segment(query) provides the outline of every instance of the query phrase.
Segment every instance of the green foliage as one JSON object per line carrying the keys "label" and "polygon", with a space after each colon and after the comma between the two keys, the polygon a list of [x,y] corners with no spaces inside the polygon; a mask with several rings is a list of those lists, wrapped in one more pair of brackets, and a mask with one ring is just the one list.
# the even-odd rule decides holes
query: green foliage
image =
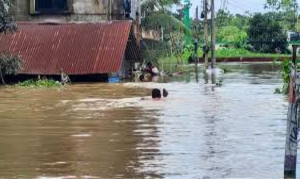
{"label": "green foliage", "polygon": [[223,42],[230,43],[234,44],[235,47],[240,48],[244,46],[247,40],[248,36],[246,31],[240,29],[236,26],[228,26],[221,28],[218,32],[217,37],[219,41]]}
{"label": "green foliage", "polygon": [[13,75],[17,74],[21,67],[22,63],[20,57],[18,56],[13,55],[9,53],[4,53],[0,55],[0,76],[3,84],[5,84],[4,76],[7,75]]}
{"label": "green foliage", "polygon": [[216,25],[217,25],[217,29],[222,29],[223,27],[230,26],[234,26],[242,30],[244,30],[248,29],[249,25],[249,22],[251,18],[251,16],[250,14],[244,15],[238,14],[234,15],[229,12],[230,11],[219,10],[216,15],[217,20]]}
{"label": "green foliage", "polygon": [[152,62],[156,64],[157,64],[158,59],[161,57],[166,56],[167,53],[169,48],[167,43],[165,42],[152,40],[148,39],[149,40],[145,39],[142,41],[141,42],[141,56],[144,61],[145,59],[145,62]]}
{"label": "green foliage", "polygon": [[[285,30],[295,30],[297,29],[296,24],[297,26],[298,12],[298,5],[297,0],[265,0],[265,7],[266,9],[270,9],[273,11],[274,17],[275,19],[275,16],[278,22],[279,20],[281,25],[284,26]],[[276,14],[275,12],[276,10]]]}
{"label": "green foliage", "polygon": [[165,45],[165,49],[154,47],[148,47],[144,50],[143,54],[147,54],[143,56],[145,60],[155,62],[161,55],[163,51],[165,55],[166,53],[172,51],[173,55],[177,57],[179,62],[180,58],[179,58],[186,44],[184,44],[184,34],[190,35],[191,33],[190,29],[185,26],[181,19],[177,19],[174,15],[172,11],[172,5],[182,2],[179,0],[142,0],[141,3],[142,18],[141,23],[143,30],[153,30],[159,32],[163,32],[163,37],[164,41],[167,45],[167,48]]}
{"label": "green foliage", "polygon": [[156,13],[160,11],[161,12],[165,13],[170,11],[172,5],[180,3],[180,0],[141,0],[141,10],[142,16],[143,18],[147,16],[151,16],[151,15]]}
{"label": "green foliage", "polygon": [[252,52],[243,48],[222,48],[218,50],[217,51],[217,57],[275,57],[273,58],[282,57],[286,57],[286,55],[275,54],[259,53]]}
{"label": "green foliage", "polygon": [[11,31],[11,32],[16,30],[16,25],[17,24],[13,23],[13,19],[11,15],[10,15],[8,11],[12,4],[11,0],[0,0],[0,33],[7,32],[7,31]]}
{"label": "green foliage", "polygon": [[13,75],[17,74],[21,67],[22,63],[21,58],[18,56],[13,55],[9,53],[5,53],[0,55],[0,71],[1,71],[3,75]]}
{"label": "green foliage", "polygon": [[286,94],[288,94],[289,90],[290,77],[292,66],[292,61],[287,59],[283,61],[282,60],[281,65],[282,71],[283,85],[281,92],[281,93]]}
{"label": "green foliage", "polygon": [[226,11],[221,9],[217,12],[216,17],[217,19],[216,24],[218,29],[219,29],[223,27],[232,25],[232,20],[233,22],[234,16],[228,11]]}
{"label": "green foliage", "polygon": [[288,46],[287,37],[283,29],[278,22],[273,20],[270,14],[262,14],[258,13],[254,15],[254,16],[250,21],[250,26],[248,32],[249,39],[250,43],[253,47],[254,52],[273,53],[280,52],[284,52]]}
{"label": "green foliage", "polygon": [[158,13],[152,14],[143,18],[141,23],[142,27],[146,30],[155,30],[160,31],[162,27],[163,29],[165,34],[169,34],[175,31],[190,33],[191,33],[189,29],[179,20],[175,18],[175,17],[168,13],[156,12]]}
{"label": "green foliage", "polygon": [[22,82],[19,83],[15,86],[19,87],[23,87],[40,88],[48,88],[55,87],[59,87],[62,85],[59,82],[52,79],[48,79],[44,78],[43,79],[35,80],[29,80]]}

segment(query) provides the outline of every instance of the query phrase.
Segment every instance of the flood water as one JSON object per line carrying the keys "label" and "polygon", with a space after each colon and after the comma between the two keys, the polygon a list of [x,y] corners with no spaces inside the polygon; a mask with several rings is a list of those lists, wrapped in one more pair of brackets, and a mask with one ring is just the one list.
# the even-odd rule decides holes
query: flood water
{"label": "flood water", "polygon": [[[91,84],[76,84],[60,90],[41,90],[10,88],[0,88],[0,178],[283,178],[283,169],[286,123],[287,101],[283,95],[274,94],[275,89],[283,85],[277,68],[269,64],[262,64],[242,65],[237,64],[220,66],[231,70],[223,75],[223,86],[217,87],[205,83],[201,74],[199,83],[196,83],[194,73],[188,73],[178,76],[160,78],[160,83]],[[150,88],[166,88],[170,94],[168,98],[160,101],[144,100],[139,99],[150,95]]]}

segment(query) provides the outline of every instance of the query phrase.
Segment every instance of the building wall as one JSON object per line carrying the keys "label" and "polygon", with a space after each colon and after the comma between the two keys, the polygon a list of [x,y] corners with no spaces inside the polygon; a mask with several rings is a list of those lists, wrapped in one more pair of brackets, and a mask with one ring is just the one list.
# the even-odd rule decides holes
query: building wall
{"label": "building wall", "polygon": [[120,78],[123,79],[129,78],[132,74],[133,62],[131,62],[128,60],[125,59],[127,58],[124,58],[120,71],[117,73]]}
{"label": "building wall", "polygon": [[[124,0],[68,0],[68,12],[56,14],[41,14],[36,12],[34,5],[34,0],[13,0],[14,6],[11,10],[14,16],[17,21],[39,21],[54,20],[63,22],[82,21],[97,21],[110,20],[108,19],[115,20],[123,20],[129,18],[125,18],[124,4]],[[132,4],[132,11],[131,16],[134,20],[139,21],[140,15],[139,17],[140,12],[139,1],[141,0],[131,0]],[[137,14],[139,15],[137,17],[133,16]],[[108,5],[111,4],[111,6]]]}

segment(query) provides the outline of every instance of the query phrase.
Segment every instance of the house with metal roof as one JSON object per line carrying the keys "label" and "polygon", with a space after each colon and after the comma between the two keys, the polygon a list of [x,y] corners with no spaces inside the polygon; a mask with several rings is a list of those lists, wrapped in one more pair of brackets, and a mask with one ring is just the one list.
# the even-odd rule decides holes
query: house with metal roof
{"label": "house with metal roof", "polygon": [[139,61],[139,46],[134,35],[131,21],[111,21],[107,22],[81,23],[44,23],[18,22],[18,31],[11,34],[0,34],[0,52],[9,52],[15,55],[19,55],[23,62],[22,68],[19,73],[21,75],[47,75],[51,76],[60,75],[61,70],[67,74],[72,76],[97,75],[102,75],[112,73],[116,73],[121,77],[127,78],[135,62]]}
{"label": "house with metal roof", "polygon": [[128,77],[131,73],[134,63],[139,61],[139,48],[140,0],[89,0],[85,1],[77,0],[15,0],[13,5],[11,11],[17,21],[18,30],[12,34],[0,34],[0,52],[10,52],[21,57],[23,64],[21,69],[18,75],[27,75],[56,76],[60,75],[61,69],[65,73],[71,76],[95,76],[100,75],[106,77],[110,74],[116,74],[122,77]]}

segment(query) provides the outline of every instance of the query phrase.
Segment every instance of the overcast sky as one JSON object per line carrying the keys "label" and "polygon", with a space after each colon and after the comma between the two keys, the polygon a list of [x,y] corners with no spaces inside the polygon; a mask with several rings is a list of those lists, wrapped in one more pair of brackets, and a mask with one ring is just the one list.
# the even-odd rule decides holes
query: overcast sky
{"label": "overcast sky", "polygon": [[[238,14],[236,13],[242,14],[246,11],[250,11],[251,13],[260,12],[265,12],[264,8],[264,4],[266,0],[228,0],[227,9],[234,14]],[[202,10],[201,0],[191,0],[192,5],[193,5],[191,9],[191,16],[195,16],[195,10],[198,5],[200,8],[202,12]],[[215,0],[216,6],[216,10],[219,10],[221,6],[221,2],[225,1],[223,0]],[[300,4],[300,0],[298,0],[299,5]]]}

